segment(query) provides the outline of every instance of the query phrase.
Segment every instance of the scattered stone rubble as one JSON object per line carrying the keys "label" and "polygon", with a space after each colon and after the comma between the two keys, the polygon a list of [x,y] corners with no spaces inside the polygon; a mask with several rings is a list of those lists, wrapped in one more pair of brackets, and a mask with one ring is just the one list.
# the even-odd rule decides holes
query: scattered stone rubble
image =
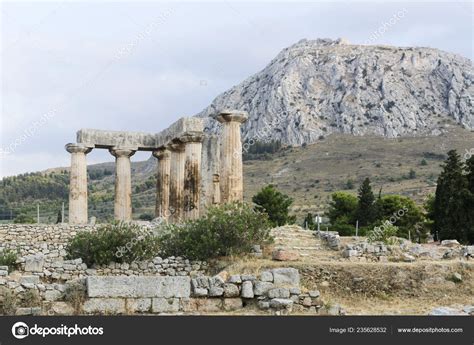
{"label": "scattered stone rubble", "polygon": [[337,232],[333,231],[317,231],[316,230],[315,235],[321,239],[326,242],[329,247],[330,248],[334,250],[339,250],[341,245],[340,238],[339,234]]}
{"label": "scattered stone rubble", "polygon": [[463,258],[470,259],[474,258],[474,246],[461,246],[457,240],[443,240],[440,245],[436,245],[432,244],[428,245],[416,244],[404,239],[397,239],[399,244],[387,245],[381,242],[370,243],[365,240],[357,240],[352,243],[341,244],[341,239],[337,232],[325,231],[316,231],[315,235],[324,241],[331,249],[341,251],[342,257],[351,261],[382,261],[380,262],[394,261],[413,262],[419,259],[450,259]]}

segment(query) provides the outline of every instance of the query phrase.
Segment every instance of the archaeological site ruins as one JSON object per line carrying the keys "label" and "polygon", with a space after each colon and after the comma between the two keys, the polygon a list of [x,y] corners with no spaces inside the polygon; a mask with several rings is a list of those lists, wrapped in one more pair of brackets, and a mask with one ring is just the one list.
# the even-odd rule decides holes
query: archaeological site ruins
{"label": "archaeological site ruins", "polygon": [[87,170],[86,155],[94,149],[107,149],[115,158],[115,188],[114,219],[122,221],[132,220],[131,183],[131,165],[130,158],[138,151],[148,151],[158,159],[156,211],[156,217],[161,217],[172,222],[198,218],[208,206],[232,201],[242,201],[243,196],[241,124],[247,120],[248,116],[246,112],[230,110],[225,110],[216,114],[213,119],[222,124],[221,134],[217,136],[204,133],[204,118],[182,118],[166,129],[156,134],[135,132],[82,129],[77,132],[77,143],[70,143],[65,146],[71,157],[69,207],[69,224],[86,224],[88,220],[87,187]]}

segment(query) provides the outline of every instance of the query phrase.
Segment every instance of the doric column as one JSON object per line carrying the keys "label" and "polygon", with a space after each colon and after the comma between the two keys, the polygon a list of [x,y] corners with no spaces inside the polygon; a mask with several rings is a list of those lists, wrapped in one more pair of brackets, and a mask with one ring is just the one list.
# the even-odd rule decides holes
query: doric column
{"label": "doric column", "polygon": [[245,122],[248,118],[248,113],[241,111],[224,111],[215,116],[216,120],[223,124],[220,140],[221,160],[220,159],[221,168],[220,179],[221,201],[225,203],[235,201],[243,202],[243,176],[242,153],[242,144],[240,130],[241,124]]}
{"label": "doric column", "polygon": [[156,200],[156,204],[155,213],[156,217],[161,217],[167,220],[170,214],[169,209],[170,183],[170,151],[164,148],[152,152],[154,153],[152,155],[158,159],[157,184]]}
{"label": "doric column", "polygon": [[130,158],[135,152],[135,150],[124,148],[112,148],[109,150],[112,155],[116,157],[115,191],[114,214],[115,220],[126,221],[130,221],[132,218],[131,186],[131,165]]}
{"label": "doric column", "polygon": [[76,144],[70,143],[65,146],[66,150],[71,154],[70,183],[69,202],[69,224],[87,224],[88,220],[87,180],[87,171],[86,154],[92,150],[82,144]]}
{"label": "doric column", "polygon": [[170,173],[169,204],[170,222],[176,223],[183,220],[184,210],[184,181],[185,159],[185,146],[180,140],[176,140],[167,146],[171,153],[170,162]]}
{"label": "doric column", "polygon": [[195,133],[187,133],[179,138],[181,142],[183,142],[185,146],[184,186],[184,202],[183,206],[184,210],[184,219],[196,219],[199,217],[200,205],[201,179],[201,164],[202,146],[203,134],[199,132]]}

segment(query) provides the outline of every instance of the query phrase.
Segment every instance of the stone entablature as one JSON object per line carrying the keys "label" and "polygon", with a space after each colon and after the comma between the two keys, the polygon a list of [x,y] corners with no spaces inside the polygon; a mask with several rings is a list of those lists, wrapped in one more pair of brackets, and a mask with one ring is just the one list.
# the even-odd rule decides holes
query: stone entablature
{"label": "stone entablature", "polygon": [[109,131],[93,129],[81,129],[77,134],[77,143],[66,144],[66,150],[71,153],[71,171],[69,203],[69,224],[87,224],[87,170],[86,155],[93,149],[108,149],[116,159],[114,216],[116,220],[127,221],[132,220],[131,187],[131,165],[130,158],[137,151],[150,151],[158,160],[156,216],[175,222],[191,219],[195,219],[205,212],[206,207],[223,202],[243,201],[242,147],[240,125],[248,119],[247,112],[224,110],[212,117],[223,124],[223,131],[218,139],[204,133],[204,120],[200,118],[182,118],[163,131],[155,134],[150,133],[119,131]]}

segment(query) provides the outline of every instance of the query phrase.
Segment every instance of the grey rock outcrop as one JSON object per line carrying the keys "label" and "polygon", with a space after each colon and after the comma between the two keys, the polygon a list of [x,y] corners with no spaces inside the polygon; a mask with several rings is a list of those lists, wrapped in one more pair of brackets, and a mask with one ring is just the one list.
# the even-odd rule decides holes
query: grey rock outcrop
{"label": "grey rock outcrop", "polygon": [[[264,69],[219,96],[197,116],[206,117],[223,108],[232,108],[248,111],[249,119],[243,126],[244,139],[276,139],[285,144],[298,145],[315,142],[319,137],[334,133],[349,133],[355,135],[374,135],[388,137],[441,134],[449,122],[456,123],[468,129],[474,129],[474,74],[471,61],[461,56],[431,48],[353,45],[341,40],[302,40],[280,52]],[[218,124],[208,121],[205,130],[212,132],[217,131]]]}

